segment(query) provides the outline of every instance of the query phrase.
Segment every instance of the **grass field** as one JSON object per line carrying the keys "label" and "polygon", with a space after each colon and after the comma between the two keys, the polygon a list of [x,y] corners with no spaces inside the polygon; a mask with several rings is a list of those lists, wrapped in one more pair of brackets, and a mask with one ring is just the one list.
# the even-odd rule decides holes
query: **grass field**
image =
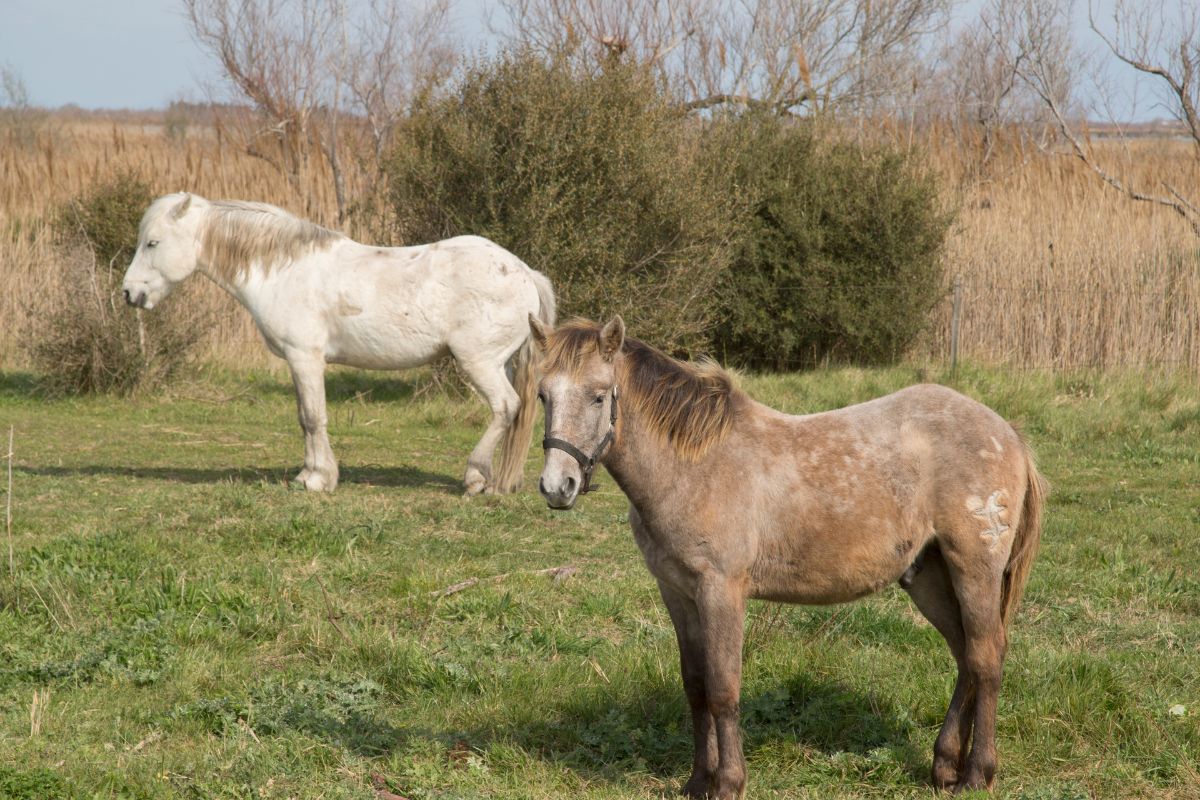
{"label": "grass field", "polygon": [[[161,398],[46,400],[25,373],[0,373],[0,437],[14,427],[12,574],[0,549],[0,797],[378,798],[381,790],[406,798],[656,798],[676,792],[690,768],[690,742],[671,626],[628,531],[625,502],[609,478],[572,513],[550,513],[534,492],[463,500],[459,481],[466,455],[485,422],[480,403],[413,395],[414,383],[340,371],[330,378],[331,430],[343,480],[335,495],[309,495],[284,485],[302,454],[289,382],[281,373],[213,371]],[[998,796],[1050,800],[1200,796],[1200,385],[1186,378],[1155,375],[1053,377],[967,369],[951,383],[1022,423],[1053,486],[1042,551],[1015,626],[1000,707]],[[819,609],[756,605],[750,611],[743,704],[751,795],[758,798],[929,797],[930,750],[954,680],[948,650],[897,587],[854,605]],[[913,369],[744,378],[752,394],[790,411],[818,410],[865,399],[919,379]],[[542,460],[535,452],[526,469],[532,480]]]}

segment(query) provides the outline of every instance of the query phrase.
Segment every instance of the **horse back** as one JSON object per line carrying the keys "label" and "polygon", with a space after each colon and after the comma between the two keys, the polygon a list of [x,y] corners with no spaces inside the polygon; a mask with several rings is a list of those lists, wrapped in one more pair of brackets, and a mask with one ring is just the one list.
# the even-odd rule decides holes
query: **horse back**
{"label": "horse back", "polygon": [[699,484],[690,495],[687,515],[709,545],[705,558],[730,572],[747,571],[751,596],[806,603],[842,602],[869,594],[898,579],[931,541],[936,539],[947,547],[1006,559],[1026,489],[1025,450],[1017,432],[991,409],[952,390],[936,385],[918,385],[869,402],[818,414],[791,417],[751,401],[741,412],[727,443],[696,469]]}

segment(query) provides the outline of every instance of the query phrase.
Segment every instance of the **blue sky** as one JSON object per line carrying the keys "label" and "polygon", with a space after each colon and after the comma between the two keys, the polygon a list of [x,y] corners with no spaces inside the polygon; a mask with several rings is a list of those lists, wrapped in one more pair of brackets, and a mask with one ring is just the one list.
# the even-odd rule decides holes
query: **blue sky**
{"label": "blue sky", "polygon": [[[156,108],[180,98],[199,100],[206,97],[202,87],[220,82],[217,68],[191,41],[177,0],[0,0],[0,64],[15,70],[22,77],[34,104],[51,107],[73,103],[88,108]],[[484,24],[479,18],[487,0],[459,0],[456,6],[457,30],[477,41],[483,37]],[[1096,40],[1086,28],[1086,0],[1077,0],[1076,26],[1080,40],[1095,46]],[[1153,107],[1143,89],[1135,118],[1151,118],[1165,115],[1162,109]],[[959,17],[972,14],[979,0],[967,0],[959,9]],[[1121,89],[1132,94],[1134,84],[1119,71]],[[1098,0],[1098,12],[1101,16],[1112,4],[1112,0]],[[1163,0],[1170,8],[1182,0]]]}
{"label": "blue sky", "polygon": [[190,39],[177,3],[163,0],[0,0],[0,63],[13,69],[23,78],[33,103],[50,107],[73,103],[90,108],[156,108],[189,91],[194,94],[201,79],[212,80],[217,72]]}
{"label": "blue sky", "polygon": [[[16,71],[24,81],[33,104],[54,107],[72,103],[87,108],[157,108],[179,98],[198,100],[206,98],[203,87],[220,82],[219,70],[190,37],[178,0],[0,0],[0,64]],[[477,37],[484,28],[478,13],[482,0],[460,0],[456,13],[456,28]]]}

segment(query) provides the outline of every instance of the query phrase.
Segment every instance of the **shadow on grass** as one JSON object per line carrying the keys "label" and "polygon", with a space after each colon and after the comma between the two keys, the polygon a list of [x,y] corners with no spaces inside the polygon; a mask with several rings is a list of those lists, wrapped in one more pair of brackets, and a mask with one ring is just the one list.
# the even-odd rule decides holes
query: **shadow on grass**
{"label": "shadow on grass", "polygon": [[[353,369],[338,369],[327,372],[325,378],[326,398],[329,403],[349,403],[361,401],[390,403],[395,402],[411,402],[420,395],[443,396],[454,398],[469,396],[469,391],[460,385],[449,382],[443,387],[434,386],[428,373],[419,369],[415,372],[377,372]],[[261,379],[255,382],[253,391],[265,395],[281,395],[294,398],[295,390],[291,380],[285,375],[278,380]]]}
{"label": "shadow on grass", "polygon": [[37,376],[33,372],[21,371],[0,371],[0,398],[9,399],[18,399],[41,398],[42,394],[39,389]]}
{"label": "shadow on grass", "polygon": [[[213,484],[223,482],[247,484],[272,483],[289,483],[298,471],[296,468],[270,467],[191,468],[183,467],[124,467],[108,465],[90,465],[71,467],[14,465],[15,472],[38,476],[59,477],[109,476],[193,484]],[[440,491],[450,494],[460,494],[463,489],[461,481],[453,477],[408,466],[386,467],[378,465],[350,466],[339,467],[339,486],[347,484],[396,488],[416,488]]]}
{"label": "shadow on grass", "polygon": [[301,706],[289,710],[281,721],[281,725],[322,740],[362,757],[382,757],[400,747],[406,739],[421,732],[400,729],[367,713],[356,711],[342,717],[317,709]]}
{"label": "shadow on grass", "polygon": [[167,715],[166,724],[188,724],[215,735],[225,735],[236,729],[250,727],[259,736],[285,736],[290,732],[297,732],[363,757],[384,757],[414,735],[429,736],[427,731],[401,729],[375,716],[373,709],[380,701],[378,686],[366,680],[318,676],[296,679],[268,675],[245,695],[235,697],[230,695],[202,698],[178,706]]}
{"label": "shadow on grass", "polygon": [[[691,724],[681,685],[659,684],[636,699],[614,699],[601,691],[587,690],[567,704],[539,709],[542,713],[516,723],[480,729],[464,734],[474,747],[495,740],[513,743],[558,767],[571,770],[587,781],[630,785],[629,775],[645,775],[682,784],[690,773],[692,754]],[[761,751],[766,759],[782,745],[814,750],[829,756],[828,763],[815,765],[816,771],[828,772],[832,780],[844,774],[887,783],[888,777],[875,777],[883,760],[890,762],[898,780],[918,786],[928,785],[931,754],[926,755],[916,741],[917,731],[907,715],[885,700],[863,694],[838,684],[801,676],[767,692],[743,698],[741,718],[746,758],[752,762]]]}
{"label": "shadow on grass", "polygon": [[[326,398],[329,403],[347,403],[359,401],[380,402],[411,402],[422,392],[435,396],[444,395],[453,398],[469,396],[469,390],[452,383],[443,388],[431,386],[431,379],[425,372],[394,373],[339,369],[326,374]],[[48,394],[40,384],[37,373],[22,370],[8,371],[0,370],[0,399],[56,399],[56,395]],[[215,385],[229,387],[239,386],[251,395],[295,397],[295,389],[290,379],[285,375],[278,379],[254,375],[251,381],[230,372],[228,377],[216,378]]]}

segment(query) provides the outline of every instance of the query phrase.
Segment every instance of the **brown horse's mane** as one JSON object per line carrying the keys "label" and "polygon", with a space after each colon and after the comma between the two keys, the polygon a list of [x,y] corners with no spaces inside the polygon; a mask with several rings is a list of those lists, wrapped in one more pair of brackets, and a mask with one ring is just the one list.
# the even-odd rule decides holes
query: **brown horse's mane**
{"label": "brown horse's mane", "polygon": [[[714,361],[705,358],[695,363],[679,361],[636,339],[626,338],[622,347],[621,369],[617,379],[621,406],[631,407],[647,427],[670,443],[681,457],[696,461],[727,435],[734,421],[736,402],[741,393],[728,373]],[[599,352],[601,327],[594,322],[572,319],[555,330],[547,343],[543,367],[544,371],[563,371],[575,378],[580,374],[588,356]]]}

